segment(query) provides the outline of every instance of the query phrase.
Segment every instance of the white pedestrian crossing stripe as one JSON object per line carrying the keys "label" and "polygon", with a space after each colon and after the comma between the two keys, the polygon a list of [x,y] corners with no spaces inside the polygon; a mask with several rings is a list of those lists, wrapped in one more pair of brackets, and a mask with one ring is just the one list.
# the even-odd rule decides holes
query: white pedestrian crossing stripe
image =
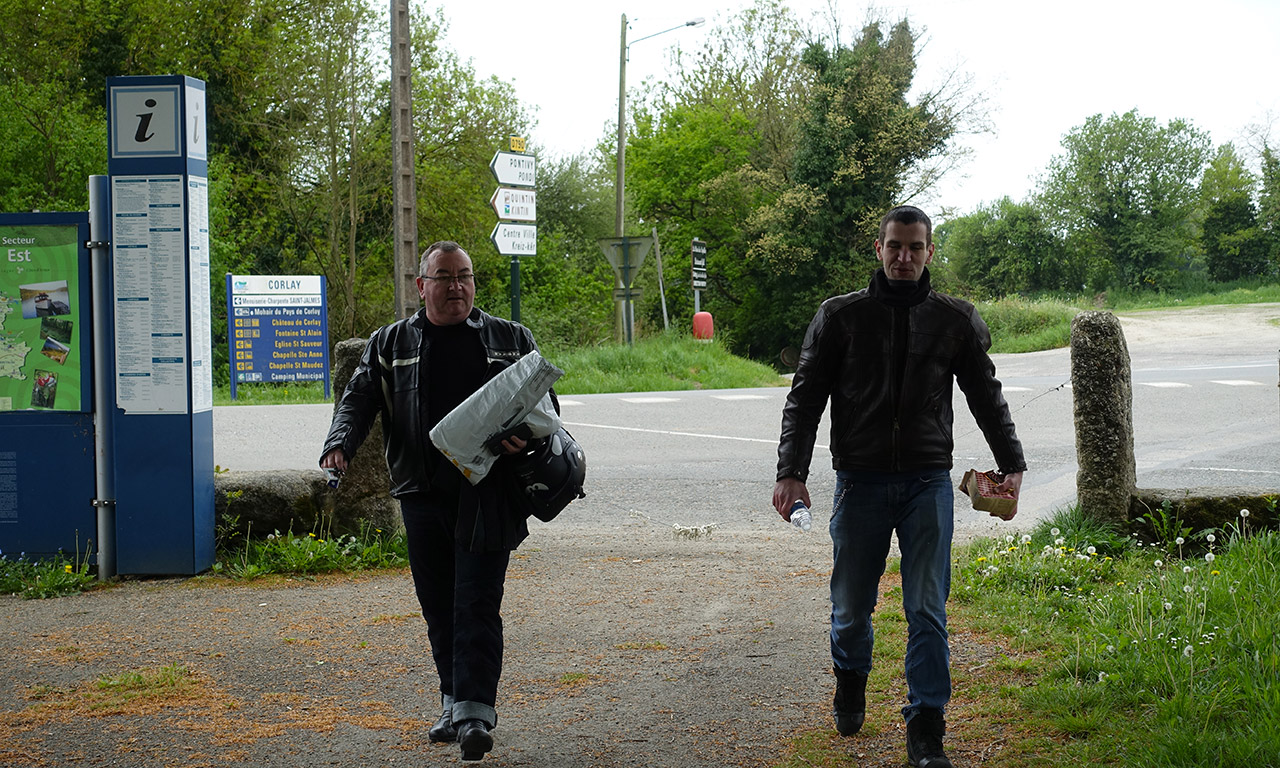
{"label": "white pedestrian crossing stripe", "polygon": [[711,395],[712,399],[729,401],[748,400],[765,400],[770,399],[769,396],[764,395],[744,394],[742,395]]}
{"label": "white pedestrian crossing stripe", "polygon": [[681,398],[661,397],[626,397],[620,399],[625,402],[637,404],[660,403],[679,402]]}
{"label": "white pedestrian crossing stripe", "polygon": [[579,406],[585,404],[581,401],[574,400],[568,399],[558,398],[559,405],[564,405]]}
{"label": "white pedestrian crossing stripe", "polygon": [[1262,382],[1250,380],[1212,380],[1212,383],[1220,384],[1230,386],[1251,386],[1262,385]]}
{"label": "white pedestrian crossing stripe", "polygon": [[1141,382],[1142,385],[1158,388],[1188,388],[1192,385],[1179,382]]}

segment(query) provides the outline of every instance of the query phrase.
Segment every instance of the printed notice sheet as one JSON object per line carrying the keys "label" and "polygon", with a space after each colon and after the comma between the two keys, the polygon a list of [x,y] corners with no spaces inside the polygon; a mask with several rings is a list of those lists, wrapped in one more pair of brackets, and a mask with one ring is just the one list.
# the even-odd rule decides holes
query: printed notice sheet
{"label": "printed notice sheet", "polygon": [[128,413],[185,413],[187,409],[187,370],[186,349],[187,276],[183,177],[179,175],[156,176],[118,176],[112,178],[112,202],[117,383],[117,406]]}
{"label": "printed notice sheet", "polygon": [[209,292],[206,287],[210,285],[210,262],[208,216],[208,179],[192,176],[187,179],[189,208],[188,225],[190,284],[193,288],[190,303],[192,343],[192,412],[210,411],[213,407],[211,309]]}

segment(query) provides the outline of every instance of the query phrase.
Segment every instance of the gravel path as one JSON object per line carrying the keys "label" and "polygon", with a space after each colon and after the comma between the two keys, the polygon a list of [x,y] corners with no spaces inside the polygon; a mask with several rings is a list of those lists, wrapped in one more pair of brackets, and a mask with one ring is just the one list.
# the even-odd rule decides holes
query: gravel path
{"label": "gravel path", "polygon": [[[217,578],[135,580],[83,595],[37,602],[0,597],[0,766],[271,766],[445,765],[459,763],[456,746],[428,744],[425,730],[436,713],[433,668],[407,571],[303,581],[236,583]],[[802,730],[830,739],[827,622],[828,538],[780,527],[769,535],[714,532],[708,537],[684,540],[656,526],[621,539],[610,532],[560,528],[540,525],[513,559],[504,609],[507,652],[491,766],[595,767],[768,766],[785,758],[787,740]],[[889,725],[848,745],[860,765],[903,765],[902,737],[893,724],[904,691],[890,690],[878,717]],[[172,664],[190,674],[180,684],[153,692],[129,690],[119,677],[128,672],[154,673]],[[957,638],[956,664],[975,652],[963,638]]]}

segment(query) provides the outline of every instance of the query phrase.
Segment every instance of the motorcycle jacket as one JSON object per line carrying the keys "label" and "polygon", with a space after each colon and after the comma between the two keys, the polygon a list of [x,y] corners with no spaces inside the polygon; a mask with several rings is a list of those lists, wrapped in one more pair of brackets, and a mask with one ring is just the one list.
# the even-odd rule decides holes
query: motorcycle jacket
{"label": "motorcycle jacket", "polygon": [[834,469],[893,472],[952,467],[953,436],[952,381],[958,383],[1002,473],[1026,471],[1022,448],[988,352],[991,343],[989,330],[971,303],[931,290],[927,268],[919,283],[894,286],[879,269],[867,288],[824,301],[808,328],[791,389],[783,413],[777,477],[807,480],[819,422],[829,400],[831,404],[830,450]]}
{"label": "motorcycle jacket", "polygon": [[[391,482],[390,494],[394,496],[430,490],[428,450],[432,450],[428,436],[427,391],[433,376],[448,375],[438,370],[440,361],[431,361],[429,336],[425,331],[425,310],[420,310],[412,316],[383,327],[373,333],[350,379],[336,411],[321,457],[338,447],[351,459],[368,434],[376,416],[381,413],[384,451]],[[522,325],[489,315],[474,307],[465,322],[477,330],[486,353],[490,376],[536,348],[532,333]]]}

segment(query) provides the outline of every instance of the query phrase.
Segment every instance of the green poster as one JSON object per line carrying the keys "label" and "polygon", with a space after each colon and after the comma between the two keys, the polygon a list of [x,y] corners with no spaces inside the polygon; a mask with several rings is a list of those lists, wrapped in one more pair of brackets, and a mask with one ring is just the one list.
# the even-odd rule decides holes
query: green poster
{"label": "green poster", "polygon": [[81,392],[89,361],[80,359],[80,336],[89,330],[81,325],[78,228],[74,225],[4,225],[0,227],[0,411],[35,409],[79,411],[81,403]]}

